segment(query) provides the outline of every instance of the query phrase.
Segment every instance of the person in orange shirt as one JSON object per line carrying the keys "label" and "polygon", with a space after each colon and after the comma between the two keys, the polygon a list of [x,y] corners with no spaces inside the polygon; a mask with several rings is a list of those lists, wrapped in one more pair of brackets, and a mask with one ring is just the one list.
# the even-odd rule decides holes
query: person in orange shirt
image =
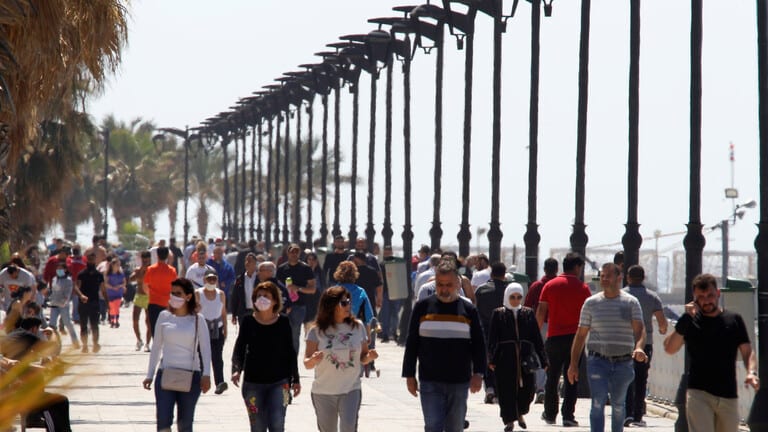
{"label": "person in orange shirt", "polygon": [[177,274],[175,268],[166,263],[169,253],[168,247],[162,246],[157,248],[158,262],[148,267],[144,277],[144,286],[149,298],[149,303],[147,311],[149,318],[150,330],[154,338],[155,325],[161,312],[167,308],[171,290],[171,282],[177,278]]}

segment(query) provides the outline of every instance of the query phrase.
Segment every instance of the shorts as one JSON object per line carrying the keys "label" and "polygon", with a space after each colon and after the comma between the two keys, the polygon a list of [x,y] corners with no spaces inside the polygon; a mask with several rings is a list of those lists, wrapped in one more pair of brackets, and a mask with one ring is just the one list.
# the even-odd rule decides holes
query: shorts
{"label": "shorts", "polygon": [[134,306],[143,309],[147,309],[148,305],[148,295],[146,294],[141,294],[137,293],[134,298]]}

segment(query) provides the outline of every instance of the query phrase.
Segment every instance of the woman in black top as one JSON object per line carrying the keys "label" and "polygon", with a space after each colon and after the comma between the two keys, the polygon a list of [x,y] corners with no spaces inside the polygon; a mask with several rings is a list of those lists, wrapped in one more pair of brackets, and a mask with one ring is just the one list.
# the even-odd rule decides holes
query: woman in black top
{"label": "woman in black top", "polygon": [[[534,369],[538,367],[545,368],[547,361],[541,336],[533,310],[522,306],[523,292],[522,286],[517,283],[510,283],[504,293],[503,307],[498,308],[493,311],[489,328],[488,345],[490,356],[489,369],[495,371],[496,384],[495,388],[502,419],[505,424],[505,432],[513,431],[515,421],[525,430],[527,427],[523,415],[527,414],[534,395]],[[533,357],[538,357],[538,365],[531,365]]]}
{"label": "woman in black top", "polygon": [[291,398],[291,389],[295,398],[301,391],[298,372],[297,355],[293,347],[291,328],[288,316],[279,313],[282,307],[282,297],[278,288],[273,282],[262,282],[257,285],[252,294],[254,313],[243,318],[232,356],[232,383],[238,387],[241,374],[244,370],[242,393],[250,421],[250,431],[257,431],[284,432],[286,408]]}

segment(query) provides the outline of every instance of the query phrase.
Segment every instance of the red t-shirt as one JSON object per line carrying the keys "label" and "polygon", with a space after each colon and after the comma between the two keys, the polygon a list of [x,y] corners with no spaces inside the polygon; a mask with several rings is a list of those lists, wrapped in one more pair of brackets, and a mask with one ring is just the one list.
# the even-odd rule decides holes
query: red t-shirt
{"label": "red t-shirt", "polygon": [[548,303],[548,324],[547,337],[575,334],[577,330],[582,306],[586,299],[592,295],[587,285],[576,276],[567,274],[561,274],[544,285],[539,301]]}
{"label": "red t-shirt", "polygon": [[171,289],[171,282],[177,278],[176,269],[162,262],[159,262],[148,267],[144,277],[144,287],[148,294],[150,304],[160,305],[164,307],[168,305]]}

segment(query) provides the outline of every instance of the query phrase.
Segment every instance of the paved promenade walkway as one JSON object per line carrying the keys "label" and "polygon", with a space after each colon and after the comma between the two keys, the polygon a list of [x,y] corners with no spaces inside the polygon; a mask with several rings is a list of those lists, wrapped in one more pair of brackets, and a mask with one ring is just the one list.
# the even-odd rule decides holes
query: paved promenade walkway
{"label": "paved promenade walkway", "polygon": [[[65,356],[75,366],[49,390],[67,394],[71,402],[71,417],[74,432],[102,432],[155,431],[154,393],[142,388],[141,383],[146,373],[149,353],[135,351],[135,341],[131,327],[129,309],[122,309],[122,326],[117,329],[101,326],[102,351],[97,354],[79,354]],[[391,343],[379,343],[378,350],[380,357],[376,363],[381,371],[381,377],[363,379],[363,396],[359,425],[359,431],[395,431],[399,432],[424,431],[419,401],[407,392],[404,379],[400,378],[403,348]],[[221,395],[215,395],[212,390],[202,396],[197,406],[194,429],[199,432],[218,431],[248,431],[248,420],[239,390],[230,384],[230,389]],[[314,412],[309,394],[313,375],[300,364],[299,368],[302,381],[303,391],[288,408],[286,430],[292,432],[317,431]],[[503,427],[496,405],[484,405],[482,393],[470,395],[467,418],[470,422],[470,431],[502,431]],[[544,405],[534,404],[527,418],[528,431],[560,431],[566,429],[559,425],[545,425],[540,417]],[[661,417],[656,406],[649,406],[648,427],[632,430],[673,431],[673,419]],[[567,431],[589,431],[589,399],[580,399],[577,404],[576,419],[582,426]],[[225,377],[229,377],[231,352],[237,330],[230,327],[230,335],[225,348]]]}

